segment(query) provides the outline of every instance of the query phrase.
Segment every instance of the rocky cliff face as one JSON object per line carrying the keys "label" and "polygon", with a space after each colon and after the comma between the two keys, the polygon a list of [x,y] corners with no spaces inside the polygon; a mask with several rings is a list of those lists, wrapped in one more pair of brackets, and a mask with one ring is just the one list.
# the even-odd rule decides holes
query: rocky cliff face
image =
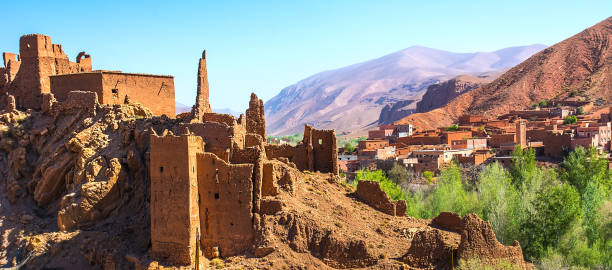
{"label": "rocky cliff face", "polygon": [[456,97],[464,93],[472,90],[490,81],[489,79],[476,77],[467,75],[461,75],[450,80],[429,86],[421,101],[418,102],[416,106],[416,112],[421,113],[429,111],[443,106]]}
{"label": "rocky cliff face", "polygon": [[612,92],[612,16],[603,21],[585,30],[538,53],[508,71],[492,82],[476,89],[461,95],[443,107],[426,113],[412,115],[397,122],[400,123],[412,123],[421,128],[433,128],[450,124],[454,120],[461,115],[466,113],[483,115],[493,117],[506,113],[513,109],[522,108],[545,99],[564,100],[574,95],[584,100],[597,101],[600,107],[610,105]]}
{"label": "rocky cliff face", "polygon": [[528,46],[508,48],[492,52],[456,53],[416,46],[372,60],[338,69],[327,71],[314,75],[284,89],[275,97],[265,103],[269,134],[275,135],[299,132],[305,123],[327,129],[335,129],[339,132],[361,130],[377,122],[381,111],[386,105],[407,100],[418,100],[429,85],[450,79],[461,74],[470,74],[475,75],[511,67],[519,63],[536,52],[544,48],[544,44]]}

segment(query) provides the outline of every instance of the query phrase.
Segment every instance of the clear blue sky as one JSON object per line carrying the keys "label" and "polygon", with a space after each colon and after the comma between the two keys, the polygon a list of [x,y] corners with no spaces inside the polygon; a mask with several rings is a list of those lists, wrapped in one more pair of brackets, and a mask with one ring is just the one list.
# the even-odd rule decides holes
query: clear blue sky
{"label": "clear blue sky", "polygon": [[391,1],[198,1],[177,3],[153,0],[136,3],[129,1],[20,1],[3,1],[3,25],[0,29],[0,51],[18,52],[18,39],[22,34],[39,33],[50,35],[54,43],[60,43],[73,61],[79,51],[84,50],[92,55],[94,69],[120,70],[130,72],[175,75],[176,101],[189,105],[193,104],[195,95],[197,63],[203,49],[207,50],[208,68],[211,91],[211,104],[213,108],[229,108],[242,111],[247,107],[250,92],[255,91],[262,99],[267,100],[277,94],[281,89],[315,73],[375,58],[414,45],[419,45],[456,52],[490,51],[510,46],[528,45],[537,43],[552,45],[612,15],[612,0],[592,1]]}

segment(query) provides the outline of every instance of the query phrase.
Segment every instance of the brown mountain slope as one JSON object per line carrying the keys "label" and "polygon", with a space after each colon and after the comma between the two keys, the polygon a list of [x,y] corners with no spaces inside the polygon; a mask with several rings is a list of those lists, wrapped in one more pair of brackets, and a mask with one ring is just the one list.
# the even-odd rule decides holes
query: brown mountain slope
{"label": "brown mountain slope", "polygon": [[612,90],[612,54],[610,50],[612,43],[612,16],[605,20],[553,46],[538,53],[510,70],[491,83],[461,95],[443,107],[426,113],[414,114],[398,121],[395,123],[411,123],[422,129],[427,129],[447,125],[464,113],[477,114],[493,117],[506,113],[513,109],[523,108],[535,102],[545,99],[562,100],[566,98],[573,92],[583,99],[590,100],[603,99],[603,105],[610,105]]}
{"label": "brown mountain slope", "polygon": [[420,102],[418,102],[416,112],[421,113],[426,112],[443,106],[456,97],[462,94],[491,81],[489,79],[465,75],[460,75],[450,80],[429,86],[427,91]]}

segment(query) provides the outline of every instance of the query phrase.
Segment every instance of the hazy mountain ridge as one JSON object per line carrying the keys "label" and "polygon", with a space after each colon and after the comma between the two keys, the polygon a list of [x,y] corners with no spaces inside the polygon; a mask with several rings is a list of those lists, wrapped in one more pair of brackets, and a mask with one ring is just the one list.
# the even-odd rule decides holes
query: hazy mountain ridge
{"label": "hazy mountain ridge", "polygon": [[336,129],[340,132],[361,130],[377,123],[382,108],[386,105],[405,100],[414,99],[418,100],[429,85],[445,81],[462,74],[475,75],[494,71],[516,65],[530,55],[546,47],[542,44],[507,48],[492,52],[456,53],[419,46],[414,46],[379,58],[316,74],[285,88],[265,104],[269,134],[286,134],[300,131],[306,122],[322,128]]}

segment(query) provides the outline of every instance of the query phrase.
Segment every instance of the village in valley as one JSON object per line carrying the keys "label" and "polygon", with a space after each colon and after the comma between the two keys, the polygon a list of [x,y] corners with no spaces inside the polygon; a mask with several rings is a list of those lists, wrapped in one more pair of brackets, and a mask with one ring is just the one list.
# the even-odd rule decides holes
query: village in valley
{"label": "village in valley", "polygon": [[560,102],[544,101],[528,109],[514,111],[491,120],[479,115],[462,115],[454,125],[433,130],[421,130],[408,123],[398,123],[380,126],[374,130],[369,130],[367,138],[358,141],[358,145],[353,149],[340,145],[338,152],[340,170],[346,172],[348,178],[353,178],[356,171],[360,169],[376,170],[380,160],[395,160],[419,177],[428,172],[438,174],[441,168],[452,162],[467,166],[475,166],[496,162],[507,166],[512,162],[511,153],[516,147],[533,149],[538,161],[557,163],[571,151],[580,146],[586,149],[593,146],[602,153],[610,152],[612,108],[592,112],[593,101],[572,100]]}

